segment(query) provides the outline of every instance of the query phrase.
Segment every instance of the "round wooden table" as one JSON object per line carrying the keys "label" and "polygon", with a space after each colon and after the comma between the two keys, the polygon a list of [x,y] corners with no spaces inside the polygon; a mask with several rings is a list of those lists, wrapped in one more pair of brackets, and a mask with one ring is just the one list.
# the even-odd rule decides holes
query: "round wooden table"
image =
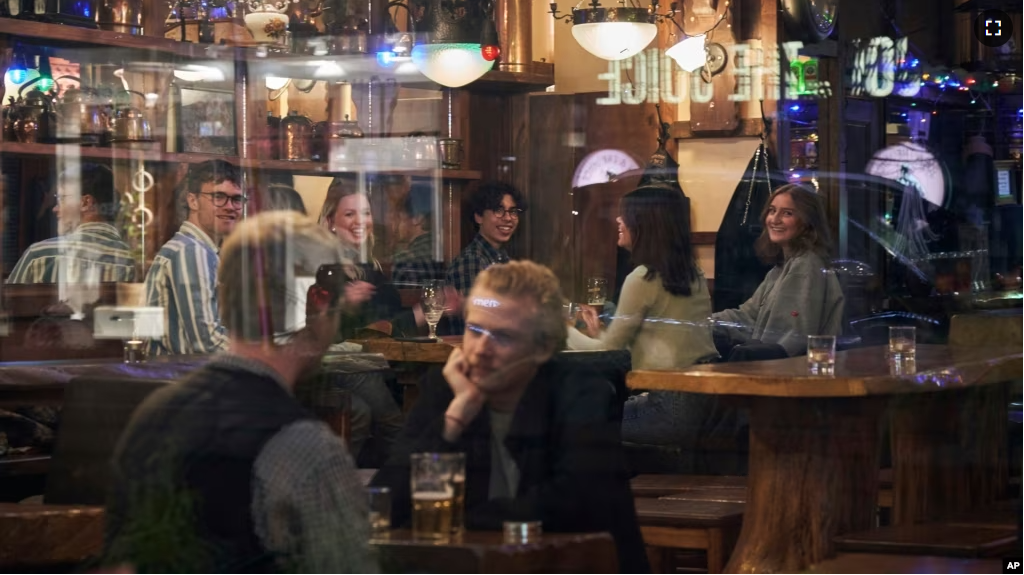
{"label": "round wooden table", "polygon": [[[891,374],[884,347],[861,348],[837,353],[834,377],[808,376],[805,356],[769,361],[704,365],[681,371],[633,371],[627,379],[630,388],[736,396],[750,411],[750,440],[748,494],[742,530],[726,572],[798,572],[833,555],[833,536],[871,528],[875,523],[882,417],[894,398],[898,407],[893,423],[894,513],[905,520],[930,516],[945,510],[943,496],[929,487],[941,482],[945,492],[954,491],[989,499],[998,489],[999,475],[989,472],[1005,454],[984,447],[990,443],[1005,444],[1005,413],[999,410],[999,393],[986,394],[1004,387],[991,385],[1022,377],[1021,348],[1003,349],[918,345],[915,373]],[[930,433],[919,433],[941,408],[956,408],[973,389],[987,398],[976,402],[978,420],[989,422],[987,436],[961,448],[978,451],[951,464],[947,445]],[[957,499],[957,506],[979,504],[968,496]],[[899,457],[913,450],[912,460],[902,465]],[[917,404],[933,405],[916,414]]]}

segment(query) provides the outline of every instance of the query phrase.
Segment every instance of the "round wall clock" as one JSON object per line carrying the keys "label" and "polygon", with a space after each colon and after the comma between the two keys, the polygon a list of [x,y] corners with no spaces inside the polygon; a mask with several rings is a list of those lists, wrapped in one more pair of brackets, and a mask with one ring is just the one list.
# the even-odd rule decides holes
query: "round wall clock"
{"label": "round wall clock", "polygon": [[598,183],[608,183],[624,172],[639,169],[639,163],[629,154],[621,150],[613,149],[604,149],[590,153],[579,163],[572,180],[572,187],[577,188]]}
{"label": "round wall clock", "polygon": [[788,29],[802,39],[809,42],[817,42],[828,38],[835,29],[839,4],[839,0],[782,0],[784,19]]}

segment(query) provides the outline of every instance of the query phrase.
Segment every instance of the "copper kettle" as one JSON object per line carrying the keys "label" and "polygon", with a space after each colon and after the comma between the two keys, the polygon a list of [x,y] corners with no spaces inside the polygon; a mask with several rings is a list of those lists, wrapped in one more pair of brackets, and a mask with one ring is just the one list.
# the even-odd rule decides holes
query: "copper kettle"
{"label": "copper kettle", "polygon": [[145,115],[141,110],[130,105],[131,96],[135,95],[144,98],[142,93],[132,90],[126,90],[115,95],[115,102],[110,123],[111,133],[110,142],[145,142],[152,141],[152,135],[150,125]]}
{"label": "copper kettle", "polygon": [[[57,116],[58,120],[57,131],[58,139],[65,142],[80,142],[84,144],[99,144],[109,129],[109,119],[106,113],[106,108],[101,102],[97,91],[91,88],[81,86],[65,90],[60,101],[57,105]],[[78,78],[68,76],[73,79],[78,80]]]}
{"label": "copper kettle", "polygon": [[311,151],[312,123],[310,119],[293,110],[288,115],[280,121],[279,156],[281,160],[302,161],[307,161],[311,159]]}
{"label": "copper kettle", "polygon": [[[38,89],[33,88],[26,93],[12,105],[13,122],[12,127],[17,140],[25,143],[48,142],[53,141],[53,130],[55,123],[51,97]],[[34,82],[24,84],[19,91],[19,95],[29,86]]]}

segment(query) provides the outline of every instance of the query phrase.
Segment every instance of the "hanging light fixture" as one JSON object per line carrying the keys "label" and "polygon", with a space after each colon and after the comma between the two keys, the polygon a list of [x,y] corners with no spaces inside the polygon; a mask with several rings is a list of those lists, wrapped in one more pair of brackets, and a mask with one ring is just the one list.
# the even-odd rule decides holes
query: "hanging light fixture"
{"label": "hanging light fixture", "polygon": [[657,34],[657,22],[666,18],[670,19],[674,17],[677,7],[676,3],[671,3],[669,14],[657,14],[658,2],[653,0],[650,8],[624,7],[602,8],[599,0],[591,0],[590,7],[581,9],[573,8],[571,14],[560,15],[556,3],[549,3],[549,13],[556,19],[563,19],[566,23],[573,22],[572,33],[577,42],[586,50],[597,57],[607,60],[621,60],[635,55],[647,47]]}
{"label": "hanging light fixture", "polygon": [[20,51],[16,51],[13,56],[10,66],[7,71],[6,74],[7,81],[13,84],[23,84],[28,78],[28,69],[24,55]]}
{"label": "hanging light fixture", "polygon": [[468,2],[460,5],[458,15],[451,4],[441,0],[430,0],[423,16],[417,23],[417,29],[426,31],[425,41],[416,43],[411,52],[412,62],[421,73],[431,80],[446,87],[461,87],[478,79],[489,71],[500,53],[493,21],[493,5],[488,1]]}
{"label": "hanging light fixture", "polygon": [[[727,18],[731,0],[725,0],[724,5],[724,10],[715,23],[710,29],[702,33],[688,36],[679,24],[673,21],[679,31],[685,38],[667,50],[666,54],[671,58],[684,70],[692,73],[708,65],[709,58],[713,59],[709,52],[708,36]],[[711,47],[720,47],[720,45],[711,43]]]}
{"label": "hanging light fixture", "polygon": [[45,49],[39,57],[39,89],[44,92],[47,92],[53,88],[54,82],[52,75],[52,70],[49,58]]}
{"label": "hanging light fixture", "polygon": [[676,44],[666,51],[666,55],[670,57],[684,70],[688,72],[694,72],[703,67],[707,62],[706,34],[697,34],[699,35],[690,36]]}

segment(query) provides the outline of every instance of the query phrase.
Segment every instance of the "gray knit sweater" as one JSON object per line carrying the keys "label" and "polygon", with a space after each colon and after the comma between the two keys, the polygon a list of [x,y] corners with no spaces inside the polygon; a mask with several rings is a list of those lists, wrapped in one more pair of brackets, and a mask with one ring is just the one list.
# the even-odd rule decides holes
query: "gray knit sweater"
{"label": "gray knit sweater", "polygon": [[841,335],[844,299],[838,280],[821,256],[811,252],[804,252],[793,257],[770,270],[751,298],[736,309],[724,310],[713,315],[716,333],[726,333],[733,343],[742,343],[753,340],[781,345],[791,357],[806,353],[806,339],[808,335]]}

